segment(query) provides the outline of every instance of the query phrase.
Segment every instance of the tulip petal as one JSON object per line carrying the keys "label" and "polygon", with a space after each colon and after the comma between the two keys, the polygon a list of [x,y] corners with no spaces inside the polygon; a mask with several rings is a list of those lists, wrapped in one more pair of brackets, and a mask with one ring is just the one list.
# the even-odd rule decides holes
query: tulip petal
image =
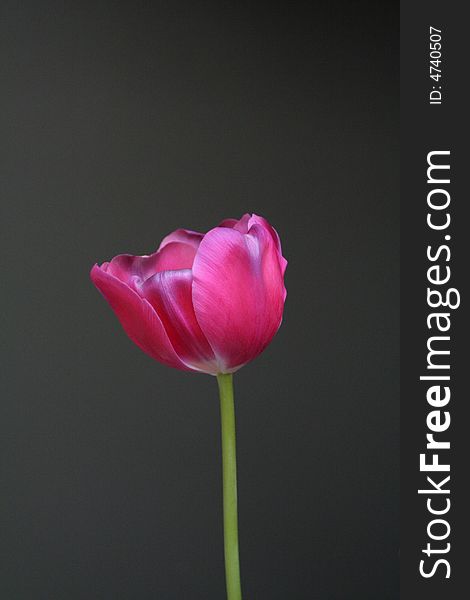
{"label": "tulip petal", "polygon": [[111,273],[95,265],[92,269],[90,275],[93,282],[113,309],[124,330],[134,343],[153,358],[171,367],[188,370],[188,367],[184,364],[175,351],[171,343],[159,317],[148,301]]}
{"label": "tulip petal", "polygon": [[139,293],[139,289],[146,279],[161,271],[183,269],[191,268],[197,249],[196,247],[188,244],[174,241],[167,244],[160,250],[148,256],[135,256],[127,254],[118,255],[109,262],[102,266],[104,270],[130,286]]}
{"label": "tulip petal", "polygon": [[162,241],[158,249],[161,250],[167,245],[174,242],[183,243],[193,247],[196,251],[204,235],[204,234],[185,229],[178,229],[173,232],[167,235]]}
{"label": "tulip petal", "polygon": [[158,273],[146,281],[142,288],[142,293],[154,308],[159,316],[175,350],[180,358],[192,369],[214,374],[218,372],[214,354],[196,319],[192,303],[192,274],[190,269],[174,271],[166,271]]}
{"label": "tulip petal", "polygon": [[254,225],[259,225],[263,227],[272,237],[278,252],[279,263],[281,270],[283,276],[287,266],[287,260],[283,257],[282,253],[281,242],[279,236],[276,231],[264,217],[254,214],[250,218],[248,226],[249,232]]}
{"label": "tulip petal", "polygon": [[239,220],[233,219],[226,219],[222,221],[218,226],[221,227],[231,228],[241,232],[242,233],[248,233],[249,224],[251,217],[250,213],[245,213]]}
{"label": "tulip petal", "polygon": [[254,358],[264,350],[280,326],[285,296],[285,291],[278,248],[273,237],[263,224],[254,222],[246,236],[236,229],[218,227],[208,232],[201,243],[193,264],[193,303],[196,317],[218,360],[221,372],[233,371]]}
{"label": "tulip petal", "polygon": [[167,244],[157,252],[158,258],[157,268],[152,275],[156,272],[171,270],[191,269],[197,250],[197,246],[174,241]]}
{"label": "tulip petal", "polygon": [[226,219],[225,219],[217,226],[222,227],[229,228],[233,229],[234,227],[238,222],[239,221],[237,219],[229,218]]}

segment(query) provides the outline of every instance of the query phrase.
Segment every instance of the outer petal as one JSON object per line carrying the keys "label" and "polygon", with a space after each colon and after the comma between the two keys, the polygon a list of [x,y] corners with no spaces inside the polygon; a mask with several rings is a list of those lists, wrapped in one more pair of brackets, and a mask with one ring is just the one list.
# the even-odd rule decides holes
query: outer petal
{"label": "outer petal", "polygon": [[277,249],[278,253],[279,262],[283,276],[287,266],[287,260],[283,257],[282,253],[281,242],[279,236],[276,231],[264,217],[253,214],[250,218],[248,225],[249,232],[254,225],[259,225],[263,227],[271,236]]}
{"label": "outer petal", "polygon": [[146,279],[161,271],[168,270],[184,269],[192,267],[197,248],[188,244],[177,242],[169,242],[160,250],[148,256],[135,256],[127,254],[119,255],[112,259],[109,263],[105,263],[102,267],[105,271],[113,275],[137,291]]}
{"label": "outer petal", "polygon": [[192,303],[192,274],[190,269],[185,270],[160,272],[147,280],[142,288],[142,293],[154,308],[158,314],[177,354],[190,368],[208,373],[216,374],[218,370],[214,354],[196,319]]}
{"label": "outer petal", "polygon": [[159,317],[148,301],[141,297],[127,285],[110,273],[95,265],[92,269],[90,276],[93,282],[111,306],[128,336],[145,352],[163,364],[184,370],[188,370],[188,368],[176,353],[171,343]]}
{"label": "outer petal", "polygon": [[261,353],[271,340],[281,323],[285,296],[285,291],[278,249],[272,236],[262,224],[254,223],[246,236],[235,229],[219,227],[208,232],[201,243],[193,265],[193,303],[196,316],[201,328],[218,358],[220,370],[224,372],[234,371]]}

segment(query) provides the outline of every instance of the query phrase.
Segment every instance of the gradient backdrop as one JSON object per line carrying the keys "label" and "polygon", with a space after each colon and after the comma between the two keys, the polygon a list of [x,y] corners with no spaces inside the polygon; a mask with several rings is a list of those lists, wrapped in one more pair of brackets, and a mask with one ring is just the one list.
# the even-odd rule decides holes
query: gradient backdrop
{"label": "gradient backdrop", "polygon": [[178,227],[207,230],[224,218],[252,211],[266,216],[280,232],[289,266],[286,274],[288,296],[283,327],[266,352],[236,376],[242,576],[246,600],[382,600],[398,598],[399,321],[398,82],[398,3],[354,2],[273,3],[221,2],[23,2],[3,0],[0,9],[1,112],[2,334],[0,429],[1,598],[7,600],[222,600],[224,596],[218,397],[214,378],[174,371],[153,362],[127,339],[110,309],[88,280],[89,267],[118,253],[149,253],[165,234]]}

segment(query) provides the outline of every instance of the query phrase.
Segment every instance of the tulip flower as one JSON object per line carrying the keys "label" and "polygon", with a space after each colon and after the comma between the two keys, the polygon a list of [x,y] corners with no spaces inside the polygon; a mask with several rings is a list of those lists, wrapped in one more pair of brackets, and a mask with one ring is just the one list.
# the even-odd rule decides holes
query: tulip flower
{"label": "tulip flower", "polygon": [[91,279],[114,311],[127,335],[146,353],[163,364],[182,370],[206,373],[217,377],[221,408],[225,555],[227,594],[229,600],[241,600],[238,549],[235,427],[232,374],[259,355],[271,341],[281,324],[285,299],[284,275],[287,263],[282,254],[279,236],[265,218],[255,215],[245,214],[240,220],[228,219],[205,234],[179,229],[165,237],[155,253],[143,256],[123,254],[92,268]]}

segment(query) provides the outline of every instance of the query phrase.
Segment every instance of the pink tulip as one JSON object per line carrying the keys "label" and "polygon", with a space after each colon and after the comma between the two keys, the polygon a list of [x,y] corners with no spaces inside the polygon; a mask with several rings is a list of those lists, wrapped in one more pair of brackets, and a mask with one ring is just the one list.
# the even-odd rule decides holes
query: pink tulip
{"label": "pink tulip", "polygon": [[239,560],[238,537],[235,418],[232,373],[260,354],[270,342],[281,324],[285,299],[284,274],[288,262],[283,258],[279,238],[276,232],[264,218],[246,213],[240,220],[228,219],[205,234],[179,229],[165,237],[155,253],[147,256],[120,255],[92,269],[90,278],[112,307],[129,337],[143,350],[158,361],[176,368],[216,375],[219,389],[221,417],[223,482],[224,540],[227,600],[242,600]]}
{"label": "pink tulip", "polygon": [[286,292],[284,285],[284,274],[287,262],[282,255],[279,237],[266,219],[256,215],[245,214],[240,220],[228,219],[205,234],[179,229],[165,237],[156,252],[147,256],[118,255],[109,262],[93,266],[90,278],[111,306],[129,337],[144,351],[158,361],[172,367],[216,375],[220,373],[233,373],[260,354],[270,342],[281,324]]}

